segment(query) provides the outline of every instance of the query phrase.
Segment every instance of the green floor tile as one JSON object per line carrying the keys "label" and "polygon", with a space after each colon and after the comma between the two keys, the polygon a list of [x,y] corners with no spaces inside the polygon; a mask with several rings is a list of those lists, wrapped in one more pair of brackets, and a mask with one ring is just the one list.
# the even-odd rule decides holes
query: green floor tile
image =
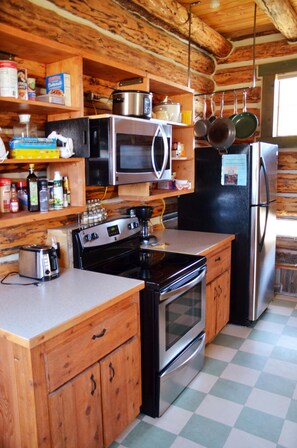
{"label": "green floor tile", "polygon": [[233,381],[222,379],[220,378],[214,385],[211,389],[209,393],[212,395],[225,399],[244,405],[252,389],[250,386],[244,385]]}
{"label": "green floor tile", "polygon": [[263,316],[261,320],[280,324],[285,325],[287,324],[289,317],[290,316],[286,316],[278,314],[277,314],[274,312],[267,311]]}
{"label": "green floor tile", "polygon": [[205,358],[205,362],[204,366],[202,370],[203,372],[208,373],[215,376],[220,376],[221,374],[225,369],[228,364],[227,362],[222,361],[211,358],[210,358],[206,356]]}
{"label": "green floor tile", "polygon": [[232,348],[237,349],[239,349],[245,340],[244,338],[237,337],[221,333],[215,338],[213,342],[214,344]]}
{"label": "green floor tile", "polygon": [[207,394],[202,392],[187,388],[183,392],[174,402],[174,406],[177,406],[189,411],[194,412],[198,407],[201,403]]}
{"label": "green floor tile", "polygon": [[292,397],[296,386],[296,382],[292,380],[275,375],[268,373],[262,372],[255,385],[256,388],[260,389],[290,398]]}
{"label": "green floor tile", "polygon": [[201,445],[207,448],[222,448],[224,445],[231,431],[231,427],[214,421],[204,417],[196,415],[193,415],[189,421],[185,426],[179,435]]}
{"label": "green floor tile", "polygon": [[250,334],[247,339],[249,339],[256,340],[260,342],[264,342],[272,345],[276,344],[278,341],[280,336],[277,334],[266,331],[265,331],[254,329]]}
{"label": "green floor tile", "polygon": [[264,356],[253,354],[246,352],[240,351],[235,354],[232,360],[232,363],[253,369],[259,370],[263,369],[266,363],[268,358]]}
{"label": "green floor tile", "polygon": [[245,407],[242,411],[235,424],[235,427],[241,430],[270,441],[276,443],[278,440],[280,435],[284,420],[278,417],[273,416],[260,411]]}
{"label": "green floor tile", "polygon": [[[291,422],[297,423],[297,400],[291,400],[291,401],[287,414],[286,419],[293,421]],[[296,447],[297,445],[297,440],[296,442]]]}
{"label": "green floor tile", "polygon": [[145,422],[141,421],[128,435],[123,441],[122,443],[125,447],[130,448],[169,448],[175,439],[176,435],[152,425]]}
{"label": "green floor tile", "polygon": [[280,360],[297,364],[297,337],[296,339],[296,350],[279,346],[275,347],[274,348],[270,356],[272,358]]}

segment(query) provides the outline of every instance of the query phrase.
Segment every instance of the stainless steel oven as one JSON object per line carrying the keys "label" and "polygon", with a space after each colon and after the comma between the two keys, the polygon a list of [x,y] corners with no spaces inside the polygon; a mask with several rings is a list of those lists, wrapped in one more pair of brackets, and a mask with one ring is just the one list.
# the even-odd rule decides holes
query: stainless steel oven
{"label": "stainless steel oven", "polygon": [[164,412],[202,368],[204,360],[205,334],[205,284],[206,262],[205,257],[161,251],[140,247],[140,226],[137,217],[126,217],[108,222],[82,230],[78,229],[73,232],[74,266],[83,269],[145,280],[145,289],[141,291],[140,301],[142,375],[142,412],[153,417],[159,417]]}

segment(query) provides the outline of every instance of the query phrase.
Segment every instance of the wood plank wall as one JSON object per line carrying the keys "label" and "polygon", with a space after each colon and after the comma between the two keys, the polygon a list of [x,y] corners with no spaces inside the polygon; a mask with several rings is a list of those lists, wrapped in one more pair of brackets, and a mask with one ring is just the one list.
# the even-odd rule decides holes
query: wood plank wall
{"label": "wood plank wall", "polygon": [[[0,5],[0,22],[70,45],[95,50],[113,59],[164,77],[187,86],[187,43],[174,35],[158,28],[140,17],[133,16],[117,3],[111,0],[93,3],[91,11],[87,2],[58,0],[51,0],[52,10],[47,9],[42,1],[18,0],[1,0]],[[234,50],[227,59],[216,60],[195,46],[191,53],[191,86],[200,94],[214,91],[230,90],[225,96],[225,105],[224,116],[232,115],[234,97],[232,89],[251,86],[253,77],[252,64],[252,40],[233,42]],[[15,259],[20,245],[25,244],[46,242],[47,229],[62,226],[76,221],[76,215],[63,220],[52,220],[46,223],[14,227],[0,231],[0,274],[17,267]],[[278,188],[285,195],[278,197],[278,215],[297,214],[297,197],[284,196],[289,192],[297,193],[294,172],[287,174],[287,169],[281,168],[287,159],[292,161],[289,168],[293,170],[296,153],[292,150],[281,155]],[[257,63],[269,62],[297,56],[297,46],[288,44],[278,35],[262,39],[256,46]],[[99,105],[85,101],[85,115],[103,112],[110,108],[109,97],[115,85],[101,80],[99,73],[97,78],[84,76],[83,82],[85,94],[92,92],[102,95],[106,100],[106,105]],[[256,89],[248,89],[247,107],[251,111],[261,119],[261,80],[257,79]],[[18,60],[19,65],[27,68],[29,75],[35,77],[38,88],[44,88],[45,69],[42,64],[37,64],[33,61]],[[16,114],[0,114],[1,135],[6,144],[11,137],[13,125],[19,120]],[[103,197],[109,200],[117,195],[117,189],[92,188],[87,190],[87,198]],[[104,203],[110,216],[122,213],[134,203]],[[45,118],[32,114],[31,120],[36,124],[42,137]],[[164,212],[164,201],[155,201],[154,208],[154,217]],[[195,97],[196,117],[202,113],[202,97]],[[176,200],[166,201],[166,212],[174,209]],[[220,101],[219,93],[214,97],[218,108]],[[242,107],[242,98],[238,97],[239,111]],[[260,126],[254,137],[260,137]]]}

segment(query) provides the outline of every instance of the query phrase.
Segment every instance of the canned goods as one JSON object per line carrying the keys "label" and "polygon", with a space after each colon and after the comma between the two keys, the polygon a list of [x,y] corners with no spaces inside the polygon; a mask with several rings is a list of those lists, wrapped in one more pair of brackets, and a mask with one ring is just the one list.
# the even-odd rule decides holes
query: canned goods
{"label": "canned goods", "polygon": [[18,98],[18,85],[17,66],[16,62],[8,60],[0,60],[0,96]]}
{"label": "canned goods", "polygon": [[9,213],[10,211],[10,207],[11,187],[11,179],[7,178],[0,178],[0,211],[3,213]]}

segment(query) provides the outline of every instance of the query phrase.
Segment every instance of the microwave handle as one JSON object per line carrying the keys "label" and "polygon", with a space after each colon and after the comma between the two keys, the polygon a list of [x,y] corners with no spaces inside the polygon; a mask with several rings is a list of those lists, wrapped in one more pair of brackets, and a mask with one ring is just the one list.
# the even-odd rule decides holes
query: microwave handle
{"label": "microwave handle", "polygon": [[[152,165],[157,178],[160,179],[162,176],[166,167],[168,159],[169,152],[168,145],[167,137],[165,132],[163,126],[158,125],[158,126],[154,135],[152,143],[151,151]],[[155,140],[159,133],[161,133],[164,145],[164,157],[162,167],[160,171],[157,171],[155,164],[155,156],[154,158],[155,150]]]}

